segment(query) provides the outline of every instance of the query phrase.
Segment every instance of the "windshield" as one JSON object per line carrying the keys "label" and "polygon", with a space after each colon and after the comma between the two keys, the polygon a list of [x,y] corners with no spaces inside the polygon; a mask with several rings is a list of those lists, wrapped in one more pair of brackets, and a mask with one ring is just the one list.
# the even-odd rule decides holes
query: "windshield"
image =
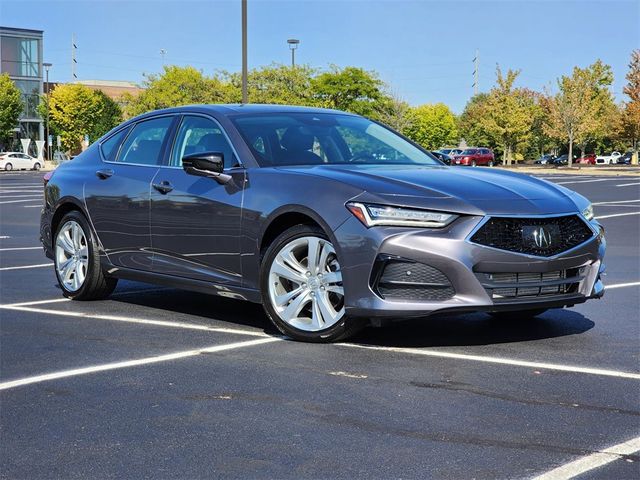
{"label": "windshield", "polygon": [[243,115],[231,119],[261,166],[313,165],[336,164],[443,165],[432,156],[381,125],[361,117],[346,115],[322,113],[279,113],[275,114]]}
{"label": "windshield", "polygon": [[477,152],[475,149],[467,149],[462,152],[463,155],[474,154]]}

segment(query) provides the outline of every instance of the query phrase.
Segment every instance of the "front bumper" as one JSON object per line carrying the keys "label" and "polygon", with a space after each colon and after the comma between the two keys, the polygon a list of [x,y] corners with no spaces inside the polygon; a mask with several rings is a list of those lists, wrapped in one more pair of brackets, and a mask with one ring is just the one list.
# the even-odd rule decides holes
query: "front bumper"
{"label": "front bumper", "polygon": [[[366,228],[355,218],[348,220],[334,232],[341,265],[347,313],[352,316],[374,318],[401,318],[420,317],[443,312],[526,310],[571,306],[603,295],[605,290],[600,277],[604,270],[603,260],[606,246],[603,232],[597,222],[589,222],[595,236],[578,246],[553,257],[540,257],[496,249],[473,243],[467,240],[484,217],[467,215],[444,229],[416,229],[389,227]],[[427,265],[442,272],[449,281],[454,293],[445,300],[419,300],[405,297],[401,299],[385,297],[377,287],[375,274],[381,260],[394,259]],[[519,296],[515,298],[503,298],[488,286],[493,275],[503,277],[508,274],[537,275],[547,280],[552,272],[564,272],[572,277],[571,287],[559,293],[541,296]]]}

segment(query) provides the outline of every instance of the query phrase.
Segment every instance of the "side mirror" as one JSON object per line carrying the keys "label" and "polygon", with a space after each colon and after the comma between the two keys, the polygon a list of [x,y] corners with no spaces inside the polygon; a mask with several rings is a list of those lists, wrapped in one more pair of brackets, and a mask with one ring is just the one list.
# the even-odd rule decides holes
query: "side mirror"
{"label": "side mirror", "polygon": [[219,183],[223,184],[231,180],[231,176],[227,175],[223,173],[224,167],[224,155],[220,152],[201,152],[187,155],[182,158],[182,164],[185,172],[192,175],[201,176],[215,179]]}

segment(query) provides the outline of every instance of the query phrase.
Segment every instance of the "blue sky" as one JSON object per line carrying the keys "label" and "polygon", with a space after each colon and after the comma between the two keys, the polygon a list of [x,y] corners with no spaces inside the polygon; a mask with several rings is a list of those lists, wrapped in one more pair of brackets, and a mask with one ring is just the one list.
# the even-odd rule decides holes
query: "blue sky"
{"label": "blue sky", "polygon": [[[472,93],[473,58],[477,48],[480,52],[480,91],[490,90],[495,78],[495,66],[522,69],[519,85],[535,89],[554,86],[556,77],[570,72],[574,65],[585,66],[600,58],[613,67],[615,77],[614,92],[619,100],[623,100],[622,89],[631,50],[640,47],[640,0],[562,1],[355,1],[287,1],[249,0],[249,68],[277,62],[288,63],[291,57],[285,40],[292,37],[301,39],[296,61],[318,67],[354,65],[376,71],[392,90],[412,104],[444,102],[459,114]],[[157,72],[163,67],[159,49],[166,49],[166,64],[191,64],[209,74],[219,69],[238,71],[241,65],[240,1],[114,0],[56,1],[0,0],[0,25],[45,30],[44,60],[54,63],[50,73],[53,81],[69,81],[71,76],[70,55],[71,34],[75,33],[78,46],[78,74],[80,79],[127,80],[141,82],[144,73]]]}

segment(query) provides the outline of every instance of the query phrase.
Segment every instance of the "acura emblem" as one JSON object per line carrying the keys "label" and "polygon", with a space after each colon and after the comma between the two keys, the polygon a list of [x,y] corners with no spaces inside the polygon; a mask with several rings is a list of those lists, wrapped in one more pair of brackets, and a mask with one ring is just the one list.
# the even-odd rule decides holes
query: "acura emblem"
{"label": "acura emblem", "polygon": [[535,245],[539,248],[548,248],[551,246],[552,240],[551,234],[543,226],[536,228],[533,232],[533,240]]}

